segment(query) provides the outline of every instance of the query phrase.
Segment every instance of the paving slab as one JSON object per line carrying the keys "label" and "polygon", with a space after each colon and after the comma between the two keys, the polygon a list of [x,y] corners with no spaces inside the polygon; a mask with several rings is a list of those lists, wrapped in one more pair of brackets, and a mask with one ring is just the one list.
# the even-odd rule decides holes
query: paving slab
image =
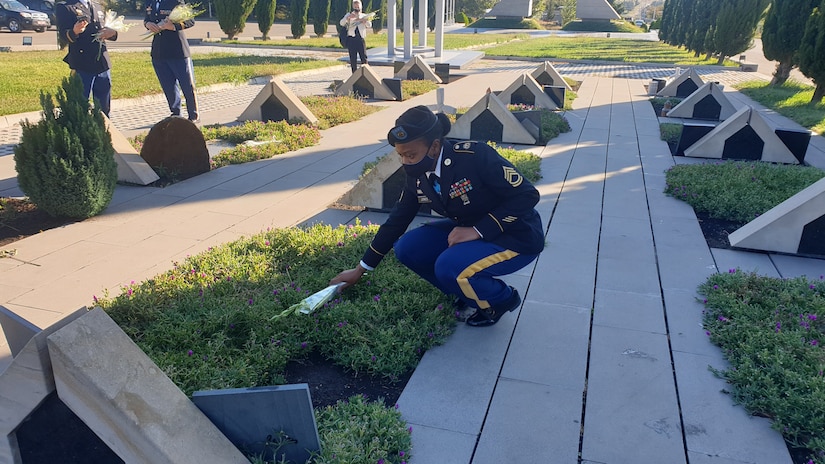
{"label": "paving slab", "polygon": [[774,263],[780,275],[785,278],[804,276],[811,280],[823,280],[825,275],[825,259],[811,258],[806,258],[798,256],[775,254],[770,254],[771,259]]}
{"label": "paving slab", "polygon": [[470,463],[478,438],[476,434],[467,434],[414,423],[407,421],[412,430],[414,444],[411,452],[412,458],[408,460],[408,464],[428,464],[436,462],[453,463]]}
{"label": "paving slab", "polygon": [[679,396],[682,409],[688,451],[756,464],[786,464],[792,462],[781,435],[770,428],[769,419],[749,416],[741,406],[734,404],[730,394],[722,393],[730,388],[725,381],[714,376],[709,369],[709,365],[720,370],[728,367],[720,352],[715,356],[704,356],[678,352],[674,352],[673,356],[679,390]]}
{"label": "paving slab", "polygon": [[[768,253],[757,253],[732,249],[724,249],[712,248],[711,250],[717,269],[721,272],[727,272],[738,269],[744,272],[753,272],[758,274],[777,278],[781,277]],[[823,263],[823,272],[825,272],[825,263]]]}
{"label": "paving slab", "polygon": [[582,445],[582,458],[599,462],[651,462],[684,463],[686,458],[682,440],[680,411],[677,402],[677,395],[666,336],[637,330],[619,329],[594,325],[591,341],[591,350]]}

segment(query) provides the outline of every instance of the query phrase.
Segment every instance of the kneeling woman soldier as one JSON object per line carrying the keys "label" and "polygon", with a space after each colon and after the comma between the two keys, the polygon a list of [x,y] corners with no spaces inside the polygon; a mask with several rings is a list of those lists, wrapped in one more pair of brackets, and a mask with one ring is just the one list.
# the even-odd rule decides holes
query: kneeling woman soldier
{"label": "kneeling woman soldier", "polygon": [[[406,111],[396,121],[396,126],[388,132],[388,141],[397,151],[407,175],[405,188],[386,221],[381,227],[358,265],[337,275],[330,283],[344,283],[345,288],[357,282],[365,272],[377,266],[385,254],[393,248],[398,259],[407,267],[448,295],[456,295],[461,302],[478,310],[465,322],[476,327],[493,325],[506,313],[520,307],[521,299],[517,291],[496,277],[515,272],[533,262],[544,247],[544,235],[541,218],[534,208],[540,197],[534,186],[492,148],[484,143],[468,141],[449,141],[444,138],[452,126],[445,114],[433,114],[426,106],[417,106]],[[434,221],[404,233],[421,207],[421,203],[428,203],[431,209],[446,218]]]}

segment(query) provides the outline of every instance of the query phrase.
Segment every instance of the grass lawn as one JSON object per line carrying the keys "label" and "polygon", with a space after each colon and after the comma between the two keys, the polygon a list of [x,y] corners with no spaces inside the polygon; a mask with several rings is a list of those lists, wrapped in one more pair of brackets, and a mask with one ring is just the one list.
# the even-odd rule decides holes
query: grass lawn
{"label": "grass lawn", "polygon": [[[507,56],[531,58],[544,58],[586,60],[615,61],[633,63],[662,63],[682,65],[715,65],[717,60],[713,59],[709,60],[694,56],[690,51],[659,42],[643,40],[596,38],[589,37],[576,39],[553,37],[547,37],[512,42],[483,49],[486,55],[495,56]],[[734,62],[726,61],[727,66],[735,66]]]}
{"label": "grass lawn", "polygon": [[818,134],[825,134],[825,102],[811,105],[810,101],[814,91],[813,86],[792,82],[787,82],[781,86],[770,86],[768,82],[762,81],[750,81],[735,86],[739,91],[763,105],[772,109]]}
{"label": "grass lawn", "polygon": [[[53,93],[60,87],[62,79],[69,74],[69,68],[63,61],[65,51],[30,51],[22,52],[0,53],[0,105],[0,115],[14,114],[41,110],[39,96],[41,89]],[[306,59],[290,57],[273,57],[242,55],[227,53],[193,54],[197,86],[202,87],[220,83],[243,83],[256,76],[275,75],[296,71],[332,66],[340,63],[332,61]],[[162,93],[151,63],[149,52],[110,52],[112,63],[113,99],[130,98]]]}
{"label": "grass lawn", "polygon": [[[504,43],[515,40],[528,38],[527,34],[444,34],[444,48],[450,50],[469,48]],[[267,41],[256,40],[252,41],[225,41],[222,43],[233,43],[247,45],[254,45],[286,47],[330,48],[343,50],[337,36],[326,36],[322,38],[312,37],[306,37],[299,39],[274,39]],[[386,47],[387,43],[387,36],[386,31],[373,34],[368,34],[365,40],[367,48]],[[434,46],[435,38],[435,33],[427,33],[427,42],[428,46]],[[396,46],[403,45],[404,33],[399,31],[396,36]],[[418,42],[418,33],[412,38],[415,46]]]}

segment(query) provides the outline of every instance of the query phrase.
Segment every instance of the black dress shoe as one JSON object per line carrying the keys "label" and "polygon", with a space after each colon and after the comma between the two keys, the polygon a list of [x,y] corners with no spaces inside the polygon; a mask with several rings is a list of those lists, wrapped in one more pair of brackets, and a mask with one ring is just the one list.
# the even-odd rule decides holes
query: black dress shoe
{"label": "black dress shoe", "polygon": [[484,327],[494,325],[505,313],[510,312],[519,307],[521,303],[521,299],[516,289],[510,286],[512,292],[511,296],[506,300],[487,309],[478,309],[475,314],[466,320],[467,324],[474,327]]}

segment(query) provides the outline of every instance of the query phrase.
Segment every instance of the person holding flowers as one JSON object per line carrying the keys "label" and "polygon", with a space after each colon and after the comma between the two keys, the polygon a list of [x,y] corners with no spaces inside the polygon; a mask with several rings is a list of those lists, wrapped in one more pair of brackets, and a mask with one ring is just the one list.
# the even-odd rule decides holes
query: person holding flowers
{"label": "person holding flowers", "polygon": [[195,122],[199,120],[197,99],[195,92],[195,76],[188,42],[183,30],[195,25],[194,17],[199,14],[182,0],[147,0],[145,4],[146,15],[144,21],[144,25],[152,38],[151,54],[152,64],[168,103],[172,116],[181,116],[181,92],[185,98],[188,120]]}
{"label": "person holding flowers", "polygon": [[[457,309],[467,307],[477,309],[466,321],[469,326],[482,327],[496,324],[503,315],[520,307],[521,299],[516,289],[503,282],[498,277],[516,272],[533,262],[545,246],[544,227],[536,206],[540,198],[538,190],[492,147],[482,142],[445,139],[451,128],[451,122],[444,113],[435,114],[425,106],[416,106],[403,113],[387,135],[388,142],[395,147],[406,175],[405,187],[387,219],[381,226],[356,267],[340,273],[329,282],[345,288],[356,283],[368,271],[374,269],[392,248],[399,261],[445,294],[456,296]],[[423,205],[444,217],[408,231],[408,227]]]}
{"label": "person holding flowers", "polygon": [[365,43],[366,29],[371,27],[371,22],[376,13],[364,14],[362,10],[361,0],[353,0],[352,5],[353,10],[347,14],[340,20],[339,24],[347,29],[347,40],[346,42],[349,53],[349,59],[352,72],[355,73],[357,66],[357,57],[360,57],[362,65],[368,64]]}
{"label": "person holding flowers", "polygon": [[117,40],[117,31],[105,26],[105,10],[94,0],[67,0],[57,4],[55,8],[58,31],[58,42],[61,48],[68,46],[68,52],[64,59],[72,71],[81,78],[86,96],[93,96],[101,111],[108,117],[110,112],[111,104],[111,61],[106,46],[106,40]]}

